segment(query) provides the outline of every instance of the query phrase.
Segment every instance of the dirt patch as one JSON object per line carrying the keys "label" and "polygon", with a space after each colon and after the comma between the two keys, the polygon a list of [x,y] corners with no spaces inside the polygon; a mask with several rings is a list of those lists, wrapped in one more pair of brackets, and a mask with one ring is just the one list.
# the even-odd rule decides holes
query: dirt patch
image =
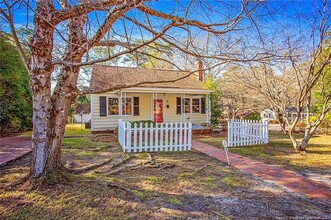
{"label": "dirt patch", "polygon": [[[0,179],[0,218],[9,219],[13,218],[18,219],[34,218],[39,219],[100,219],[104,218],[115,219],[253,219],[313,219],[331,219],[331,205],[311,200],[273,184],[226,166],[206,156],[193,152],[179,152],[147,154],[148,153],[130,154],[122,153],[120,147],[108,147],[114,145],[115,136],[103,141],[111,141],[105,143],[104,147],[96,146],[100,150],[94,151],[91,147],[77,149],[68,147],[64,149],[64,161],[69,160],[76,164],[76,168],[89,164],[101,161],[106,158],[113,157],[111,161],[103,166],[79,175],[71,175],[69,184],[60,184],[47,188],[31,191],[20,187],[9,189],[3,187],[24,176],[28,171],[29,157],[25,157],[2,168]],[[85,156],[81,156],[82,152],[85,152]],[[122,163],[126,158],[130,158]]]}

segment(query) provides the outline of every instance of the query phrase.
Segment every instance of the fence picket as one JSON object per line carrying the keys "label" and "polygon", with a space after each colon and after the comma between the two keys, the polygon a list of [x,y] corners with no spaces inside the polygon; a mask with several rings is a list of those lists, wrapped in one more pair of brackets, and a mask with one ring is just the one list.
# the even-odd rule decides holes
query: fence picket
{"label": "fence picket", "polygon": [[143,136],[143,132],[142,134],[143,129],[142,131],[143,127],[142,122],[140,122],[139,129],[139,150],[137,151],[142,152],[142,148],[143,142],[142,140]]}
{"label": "fence picket", "polygon": [[131,132],[131,125],[128,121],[126,126],[127,128],[127,140],[126,138],[127,142],[127,147],[126,145],[127,152],[131,152],[131,135],[132,137]]}
{"label": "fence picket", "polygon": [[164,141],[164,133],[163,135],[164,129],[164,124],[160,124],[160,141],[159,148],[160,146],[160,151],[163,151]]}
{"label": "fence picket", "polygon": [[144,147],[147,151],[148,143],[148,123],[145,123],[144,132]]}
{"label": "fence picket", "polygon": [[133,147],[133,151],[136,152],[137,152],[137,123],[134,123],[134,127],[133,131],[134,135],[133,144],[134,142]]}
{"label": "fence picket", "polygon": [[170,151],[173,151],[173,145],[174,147],[173,142],[173,124],[171,121],[170,126]]}
{"label": "fence picket", "polygon": [[175,151],[179,150],[178,149],[178,123],[175,123],[175,134],[174,132],[175,137],[175,141],[174,146],[175,144]]}
{"label": "fence picket", "polygon": [[192,144],[192,123],[189,123],[188,126],[188,149],[186,150],[191,150]]}
{"label": "fence picket", "polygon": [[168,132],[169,128],[168,127],[168,123],[165,123],[165,131],[164,146],[164,151],[168,151],[168,139],[169,141]]}
{"label": "fence picket", "polygon": [[150,145],[150,151],[153,151],[153,137],[154,133],[153,135],[154,127],[152,123],[150,126],[150,142],[149,147]]}
{"label": "fence picket", "polygon": [[183,132],[182,126],[182,122],[180,122],[179,125],[179,151],[182,151],[183,137],[183,133],[182,130]]}

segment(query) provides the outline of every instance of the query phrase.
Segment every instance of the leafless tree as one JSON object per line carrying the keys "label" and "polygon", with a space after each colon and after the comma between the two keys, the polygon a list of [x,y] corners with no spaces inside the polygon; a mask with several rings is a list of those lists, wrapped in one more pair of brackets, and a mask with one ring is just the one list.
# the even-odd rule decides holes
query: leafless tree
{"label": "leafless tree", "polygon": [[[331,93],[329,88],[330,66],[331,59],[330,44],[330,31],[331,11],[330,2],[326,1],[322,1],[316,4],[316,14],[312,18],[313,22],[308,30],[294,33],[289,31],[287,25],[282,26],[282,31],[278,31],[277,35],[282,36],[283,40],[279,49],[280,54],[270,59],[269,63],[252,63],[242,68],[243,74],[240,76],[247,86],[260,92],[269,103],[273,109],[282,115],[283,123],[280,123],[283,131],[287,133],[296,151],[306,151],[306,147],[310,139],[323,120],[327,113],[331,111]],[[306,123],[305,136],[301,141],[296,138],[294,134],[295,129],[301,117],[301,113],[305,113],[306,117]],[[311,119],[311,111],[313,104],[312,91],[318,92],[321,96],[321,107],[314,120]],[[297,111],[292,121],[289,117],[289,107],[294,106]]]}

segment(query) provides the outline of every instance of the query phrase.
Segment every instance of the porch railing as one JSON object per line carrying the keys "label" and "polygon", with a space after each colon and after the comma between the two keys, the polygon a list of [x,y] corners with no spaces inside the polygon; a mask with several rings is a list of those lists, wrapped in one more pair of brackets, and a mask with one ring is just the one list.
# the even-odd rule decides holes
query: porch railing
{"label": "porch railing", "polygon": [[135,123],[133,127],[130,122],[125,122],[119,118],[118,123],[118,140],[124,152],[139,152],[174,151],[184,151],[191,150],[192,142],[192,123],[183,122],[175,123],[162,123],[153,125],[153,124],[147,125],[149,124],[138,123],[140,124]]}

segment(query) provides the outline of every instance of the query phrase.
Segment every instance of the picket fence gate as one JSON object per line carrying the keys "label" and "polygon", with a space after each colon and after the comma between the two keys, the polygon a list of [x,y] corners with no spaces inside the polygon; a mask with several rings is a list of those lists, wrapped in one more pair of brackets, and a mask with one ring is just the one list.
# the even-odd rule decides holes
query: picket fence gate
{"label": "picket fence gate", "polygon": [[125,122],[119,118],[118,123],[118,140],[124,152],[146,152],[169,151],[184,151],[191,150],[192,144],[192,123],[188,122],[170,123],[161,123],[153,125],[148,126],[148,124],[138,123],[140,124],[135,123],[133,128],[131,126],[131,122]]}
{"label": "picket fence gate", "polygon": [[266,121],[241,120],[237,120],[233,119],[228,122],[228,137],[227,141],[223,142],[224,147],[228,147],[243,146],[259,144],[268,143],[269,139],[268,138],[268,122]]}

